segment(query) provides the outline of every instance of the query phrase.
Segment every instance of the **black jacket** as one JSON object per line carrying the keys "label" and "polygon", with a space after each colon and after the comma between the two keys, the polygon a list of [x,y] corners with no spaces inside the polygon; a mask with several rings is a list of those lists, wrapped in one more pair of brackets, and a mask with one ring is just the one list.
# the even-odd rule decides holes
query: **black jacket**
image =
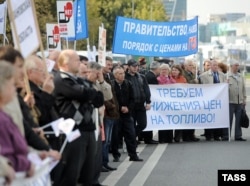
{"label": "black jacket", "polygon": [[[131,116],[132,110],[133,112],[134,104],[134,97],[132,87],[132,83],[125,79],[122,84],[119,84],[117,81],[113,80],[111,81],[111,85],[114,89],[114,92],[117,98],[119,106],[119,112],[121,117],[124,117]],[[125,114],[121,112],[121,107],[123,106],[127,106],[130,112]]]}
{"label": "black jacket", "polygon": [[92,83],[89,81],[71,76],[70,74],[62,72],[58,72],[54,79],[55,84],[54,95],[56,99],[55,103],[55,107],[60,116],[66,118],[64,119],[70,118],[74,119],[76,122],[75,128],[77,128],[81,131],[95,131],[95,118],[93,112],[94,112],[94,108],[98,108],[103,105],[104,102],[103,93],[94,89]]}
{"label": "black jacket", "polygon": [[125,78],[131,82],[133,89],[134,96],[134,100],[135,104],[140,103],[138,104],[142,103],[142,105],[146,102],[148,104],[152,103],[151,102],[151,95],[147,80],[146,79],[144,75],[137,73],[134,76],[127,72]]}
{"label": "black jacket", "polygon": [[[55,99],[53,95],[49,94],[38,87],[37,85],[30,81],[30,86],[31,90],[34,94],[35,102],[36,107],[37,107],[41,114],[39,117],[39,125],[42,126],[47,124],[57,119],[59,119],[58,118],[54,112],[53,107],[53,106],[55,103]],[[53,130],[50,127],[49,131]]]}
{"label": "black jacket", "polygon": [[23,122],[25,134],[25,138],[29,146],[30,146],[37,150],[45,150],[47,151],[51,148],[33,131],[32,127],[35,127],[36,125],[33,120],[28,107],[25,102],[24,102],[22,97],[18,94],[18,98],[20,106],[23,116]]}
{"label": "black jacket", "polygon": [[149,71],[146,75],[146,77],[148,84],[158,84],[157,76],[151,71]]}

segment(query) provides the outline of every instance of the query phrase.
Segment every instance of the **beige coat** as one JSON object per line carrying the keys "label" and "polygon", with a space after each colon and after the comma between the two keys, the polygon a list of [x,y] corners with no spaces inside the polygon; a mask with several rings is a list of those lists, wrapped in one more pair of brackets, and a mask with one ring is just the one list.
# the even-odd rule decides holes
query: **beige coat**
{"label": "beige coat", "polygon": [[231,73],[229,73],[229,103],[238,104],[246,103],[246,94],[245,81],[243,76],[239,73],[236,74],[237,78]]}
{"label": "beige coat", "polygon": [[[213,84],[213,72],[210,70],[207,71],[201,74],[199,78],[200,78],[200,83],[203,84]],[[226,82],[226,77],[224,73],[218,71],[218,72],[220,83],[226,83],[227,81]]]}

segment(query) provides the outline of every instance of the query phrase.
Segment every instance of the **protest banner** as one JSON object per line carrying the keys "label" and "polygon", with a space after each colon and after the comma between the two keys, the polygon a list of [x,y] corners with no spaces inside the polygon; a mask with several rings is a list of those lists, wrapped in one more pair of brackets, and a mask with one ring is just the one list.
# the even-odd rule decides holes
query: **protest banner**
{"label": "protest banner", "polygon": [[198,17],[186,21],[170,22],[161,22],[147,21],[129,18],[121,17],[117,17],[116,22],[113,43],[113,53],[146,56],[152,56],[175,57],[186,56],[197,53],[198,49]]}
{"label": "protest banner", "polygon": [[50,50],[59,50],[59,51],[61,50],[61,46],[60,33],[58,24],[47,23],[46,25],[47,39],[47,49]]}
{"label": "protest banner", "polygon": [[151,97],[151,109],[147,113],[147,127],[144,131],[156,130],[179,129],[194,129],[217,128],[229,128],[229,108],[228,83],[221,83],[219,84],[181,84],[159,85],[150,85]]}
{"label": "protest banner", "polygon": [[106,30],[103,26],[103,24],[100,28],[99,26],[99,35],[98,50],[98,63],[102,66],[106,66]]}
{"label": "protest banner", "polygon": [[5,35],[5,31],[6,19],[6,3],[2,3],[1,5],[0,3],[0,34],[1,34]]}
{"label": "protest banner", "polygon": [[71,1],[57,1],[57,12],[58,22],[60,30],[60,36],[63,37],[75,37],[75,29],[73,13],[73,2]]}
{"label": "protest banner", "polygon": [[25,59],[27,57],[36,51],[40,45],[41,40],[40,33],[37,22],[34,6],[33,1],[29,0],[9,0],[7,1],[8,5],[8,10],[11,24],[12,28],[12,33],[14,41],[15,47],[21,52]]}

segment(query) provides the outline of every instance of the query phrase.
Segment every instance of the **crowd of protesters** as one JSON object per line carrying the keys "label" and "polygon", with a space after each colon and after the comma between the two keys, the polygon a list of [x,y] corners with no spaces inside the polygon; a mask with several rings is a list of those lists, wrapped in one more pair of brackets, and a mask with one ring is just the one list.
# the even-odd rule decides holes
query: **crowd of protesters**
{"label": "crowd of protesters", "polygon": [[[114,65],[111,57],[106,57],[106,64],[102,66],[94,61],[89,61],[85,56],[80,56],[73,50],[51,51],[48,58],[56,62],[52,72],[47,72],[45,60],[36,55],[32,55],[25,59],[20,52],[10,46],[0,47],[0,177],[5,177],[6,183],[11,183],[15,176],[15,172],[24,171],[29,178],[35,174],[35,167],[27,157],[30,151],[36,152],[42,159],[49,157],[59,162],[50,174],[51,185],[60,186],[78,185],[89,186],[100,186],[99,179],[101,172],[115,171],[117,168],[109,166],[109,152],[113,157],[113,162],[120,162],[120,155],[119,149],[124,139],[130,161],[143,162],[142,158],[137,155],[136,148],[143,140],[145,144],[151,144],[179,142],[196,142],[201,140],[195,136],[195,130],[165,130],[159,131],[158,140],[154,140],[152,131],[143,131],[147,125],[147,110],[151,109],[151,96],[149,84],[167,85],[175,83],[206,84],[221,83],[225,82],[229,83],[230,130],[232,126],[233,117],[235,114],[235,141],[246,141],[242,136],[240,124],[240,112],[246,103],[246,91],[244,79],[239,72],[239,63],[234,60],[230,61],[230,72],[227,79],[225,74],[228,70],[226,65],[214,59],[205,60],[203,72],[198,72],[193,60],[186,60],[183,65],[161,63],[156,61],[148,62],[143,57],[138,60],[130,59],[126,65]],[[61,117],[66,118],[72,118],[75,122],[74,130],[78,129],[80,133],[79,137],[68,143],[63,151],[59,152],[66,137],[63,133],[56,137],[51,126],[42,131],[41,127]],[[226,129],[206,129],[204,134],[207,141],[214,140],[227,140],[231,136]],[[148,64],[149,70],[145,68]]]}

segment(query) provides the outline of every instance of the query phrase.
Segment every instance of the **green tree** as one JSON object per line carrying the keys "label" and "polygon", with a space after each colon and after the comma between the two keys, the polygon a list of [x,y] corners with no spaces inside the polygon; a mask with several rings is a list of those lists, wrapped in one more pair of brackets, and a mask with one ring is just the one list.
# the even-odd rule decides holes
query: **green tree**
{"label": "green tree", "polygon": [[[87,4],[87,10],[88,24],[89,42],[91,46],[95,45],[96,46],[98,45],[98,41],[99,25],[100,27],[102,22],[107,30],[107,50],[112,49],[113,36],[116,19],[117,16],[132,17],[132,12],[134,13],[133,17],[138,19],[158,21],[166,21],[167,17],[161,0],[123,0],[86,0]],[[41,34],[44,47],[46,45],[46,23],[53,23],[57,22],[57,9],[56,0],[34,0],[35,4],[36,13]],[[84,40],[77,41],[77,50],[86,50],[87,43],[85,38]],[[7,23],[7,36],[10,42],[13,43],[9,21]],[[132,2],[134,2],[134,10],[132,10]],[[4,2],[4,0],[0,0],[0,3]]]}
{"label": "green tree", "polygon": [[[133,17],[139,19],[148,20],[161,21],[165,21],[168,19],[167,18],[164,7],[161,1],[159,0],[151,1],[153,0],[143,0],[145,1],[138,0],[134,0],[130,1],[126,0],[98,0],[99,3],[100,1],[100,6],[98,9],[101,19],[102,23],[104,23],[104,26],[107,30],[107,49],[111,49],[112,47],[113,37],[116,18],[117,16],[132,17],[132,14],[134,15]],[[134,2],[134,10],[132,10],[132,2]]]}

